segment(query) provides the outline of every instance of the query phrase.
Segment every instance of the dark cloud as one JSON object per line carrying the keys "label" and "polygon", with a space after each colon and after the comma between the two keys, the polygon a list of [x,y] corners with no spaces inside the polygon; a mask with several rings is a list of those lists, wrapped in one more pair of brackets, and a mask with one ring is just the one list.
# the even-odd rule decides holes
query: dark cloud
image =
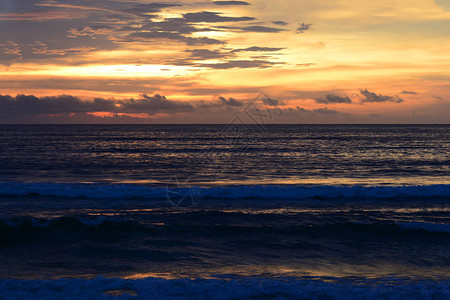
{"label": "dark cloud", "polygon": [[7,41],[4,43],[0,44],[0,49],[1,53],[7,55],[20,56],[22,52],[20,45],[21,44],[16,43],[12,41]]}
{"label": "dark cloud", "polygon": [[213,69],[222,69],[243,68],[267,68],[280,63],[277,63],[264,60],[231,60],[223,63],[205,64],[198,64],[198,66],[203,67],[207,67]]}
{"label": "dark cloud", "polygon": [[365,96],[364,97],[361,101],[363,103],[370,103],[379,102],[377,103],[384,102],[389,102],[400,103],[404,101],[404,100],[397,96],[390,96],[386,95],[378,94],[371,92],[366,89],[364,90],[360,90],[361,95]]}
{"label": "dark cloud", "polygon": [[251,17],[232,17],[222,16],[222,13],[218,12],[214,12],[204,11],[203,12],[191,13],[187,13],[183,15],[183,18],[186,22],[191,23],[202,23],[200,22],[209,23],[232,22],[251,21],[255,20],[255,18]]}
{"label": "dark cloud", "polygon": [[320,108],[312,110],[312,112],[322,114],[337,114],[338,112],[338,111],[330,109],[329,109],[325,107],[326,108]]}
{"label": "dark cloud", "polygon": [[182,34],[190,34],[195,32],[210,31],[218,31],[217,29],[211,28],[200,27],[195,24],[188,23],[182,18],[168,18],[163,21],[157,22],[148,22],[143,26],[139,29],[148,31],[169,32],[176,32]]}
{"label": "dark cloud", "polygon": [[184,39],[180,39],[183,40],[188,45],[194,46],[199,45],[209,45],[226,44],[226,42],[215,39],[213,39],[205,37],[201,37],[197,38],[188,37]]}
{"label": "dark cloud", "polygon": [[313,24],[311,23],[303,23],[299,24],[299,26],[296,31],[298,33],[302,33],[306,31],[310,30]]}
{"label": "dark cloud", "polygon": [[124,113],[143,113],[152,114],[171,111],[169,112],[189,111],[193,109],[192,105],[186,102],[180,102],[167,100],[165,96],[158,95],[150,96],[143,94],[140,99],[135,99],[119,100],[115,102],[120,105],[117,110]]}
{"label": "dark cloud", "polygon": [[38,97],[31,95],[17,95],[16,97],[0,95],[0,116],[4,117],[6,116],[38,114],[61,114],[87,112],[91,112],[110,111],[115,109],[114,103],[103,99],[96,99],[92,101],[83,101],[77,97],[67,95],[63,95],[56,97]]}
{"label": "dark cloud", "polygon": [[284,21],[272,21],[273,24],[281,26],[285,26],[289,25],[289,23]]}
{"label": "dark cloud", "polygon": [[219,99],[221,103],[225,106],[243,106],[244,104],[244,103],[240,101],[233,98],[229,98],[228,101],[226,98],[219,96]]}
{"label": "dark cloud", "polygon": [[216,5],[224,6],[233,5],[242,5],[246,6],[251,4],[250,3],[243,1],[214,1],[213,3]]}
{"label": "dark cloud", "polygon": [[[125,1],[107,0],[96,2],[85,0],[62,0],[56,1],[25,0],[15,2],[9,9],[0,11],[0,20],[2,12],[10,14],[0,29],[0,64],[9,65],[17,61],[78,65],[92,62],[84,55],[72,60],[62,59],[62,57],[83,54],[93,51],[104,51],[125,48],[129,45],[144,44],[156,45],[168,42],[180,43],[190,46],[223,45],[227,42],[226,38],[201,37],[201,32],[222,31],[233,31],[238,34],[254,32],[265,33],[276,33],[286,30],[267,26],[262,26],[255,23],[240,23],[255,20],[252,16],[230,16],[220,11],[203,11],[183,13],[181,17],[166,17],[162,12],[167,9],[174,10],[186,4],[162,1],[151,3],[144,1]],[[254,47],[232,51],[193,51],[190,59],[199,59],[235,58],[238,52],[269,52],[278,51],[284,48]],[[267,61],[271,57],[246,57],[246,62],[225,61],[221,64],[209,67],[224,69],[238,67],[267,67],[274,64]],[[214,1],[215,7],[230,5],[248,5],[247,1]],[[147,58],[137,59],[133,57],[128,59],[126,63],[149,63]],[[185,65],[198,66],[182,58],[175,58]],[[274,25],[286,25],[281,21],[275,21]],[[108,62],[108,58],[104,57],[101,62]],[[18,21],[28,17],[27,22]],[[163,64],[168,61],[159,61]],[[14,14],[18,15],[10,19]],[[229,27],[216,26],[224,25]]]}
{"label": "dark cloud", "polygon": [[329,115],[344,114],[340,112],[335,110],[329,109],[327,107],[315,109],[306,109],[298,106],[295,108],[287,108],[281,109],[283,113],[287,115],[292,114],[298,114],[302,115],[307,114],[311,115],[314,114]]}
{"label": "dark cloud", "polygon": [[202,12],[188,13],[184,14],[182,18],[168,18],[156,23],[147,19],[143,25],[138,23],[130,25],[125,25],[120,27],[119,31],[124,32],[129,32],[126,38],[122,38],[121,41],[126,42],[131,42],[137,39],[143,42],[149,42],[154,43],[155,40],[162,39],[168,39],[186,43],[188,45],[204,45],[225,44],[225,42],[215,39],[204,37],[194,37],[190,36],[192,33],[210,31],[219,31],[225,29],[233,29],[242,32],[278,32],[283,30],[277,29],[272,29],[268,27],[260,26],[232,27],[220,27],[214,28],[201,26],[202,23],[223,23],[249,21],[256,19],[251,17],[232,17],[224,16],[219,12],[214,12],[204,11]]}
{"label": "dark cloud", "polygon": [[[17,21],[8,18],[6,21],[1,21],[0,32],[0,44],[3,44],[2,40],[13,41],[20,50],[20,57],[25,62],[37,60],[41,63],[44,55],[46,62],[53,58],[57,58],[62,55],[67,55],[78,54],[86,49],[110,50],[118,47],[105,36],[97,37],[95,34],[101,31],[100,27],[107,24],[94,24],[103,21],[103,17],[106,12],[99,10],[60,8],[56,12],[54,7],[39,7],[35,5],[43,1],[10,1],[17,3],[13,5],[13,11],[17,13],[30,14],[38,16],[41,15],[42,19],[31,19],[24,21]],[[44,44],[47,50],[45,51],[35,51],[37,41]],[[47,17],[49,12],[61,15],[60,19]],[[0,57],[0,63],[6,61]],[[72,29],[74,35],[69,34]],[[62,51],[64,49],[69,51]]]}
{"label": "dark cloud", "polygon": [[417,95],[418,93],[419,92],[411,91],[402,91],[401,94],[406,94]]}
{"label": "dark cloud", "polygon": [[276,99],[270,98],[270,97],[266,95],[262,98],[261,99],[264,104],[270,106],[275,106],[284,105],[284,102]]}
{"label": "dark cloud", "polygon": [[63,56],[68,55],[83,54],[88,53],[96,49],[95,47],[91,47],[83,46],[66,49],[49,49],[48,45],[39,41],[34,42],[34,43],[27,45],[31,47],[31,50],[33,54],[52,56]]}
{"label": "dark cloud", "polygon": [[141,4],[135,5],[131,8],[123,11],[140,14],[147,13],[154,13],[159,12],[164,9],[167,8],[173,7],[182,6],[181,4],[158,3],[150,3],[146,4]]}
{"label": "dark cloud", "polygon": [[232,52],[274,52],[282,50],[287,48],[279,48],[261,47],[260,47],[255,46],[251,47],[239,49],[232,50]]}
{"label": "dark cloud", "polygon": [[[166,64],[180,66],[190,66],[196,68],[226,69],[237,68],[264,68],[283,63],[281,62],[269,61],[274,57],[268,56],[259,56],[254,59],[234,59],[238,56],[232,51],[213,50],[201,49],[195,49],[193,50],[185,50],[184,52],[190,53],[190,56],[185,58],[169,59],[165,61]],[[208,60],[219,60],[219,62],[208,62]]]}
{"label": "dark cloud", "polygon": [[5,119],[12,119],[15,117],[21,117],[29,115],[50,115],[80,113],[111,112],[109,113],[145,113],[149,115],[164,112],[169,112],[174,113],[179,112],[190,111],[193,109],[192,105],[186,102],[175,101],[171,101],[160,95],[149,96],[145,94],[139,99],[129,99],[123,100],[96,98],[91,101],[84,101],[77,97],[68,95],[63,95],[55,97],[38,97],[31,95],[18,95],[14,97],[7,95],[0,95],[0,118]]}
{"label": "dark cloud", "polygon": [[242,27],[236,28],[239,30],[243,32],[259,32],[272,33],[276,33],[284,31],[287,31],[284,29],[282,29],[264,26],[248,26],[246,27]]}
{"label": "dark cloud", "polygon": [[245,103],[236,99],[231,97],[227,99],[226,98],[221,96],[217,96],[217,101],[211,102],[207,102],[202,100],[198,103],[197,107],[200,108],[213,108],[228,107],[226,108],[235,107],[240,107],[244,106]]}
{"label": "dark cloud", "polygon": [[226,58],[234,55],[230,53],[225,53],[218,50],[197,49],[192,49],[194,50],[186,50],[185,52],[191,53],[190,57],[196,60],[204,60],[213,59]]}
{"label": "dark cloud", "polygon": [[271,27],[256,25],[254,26],[235,27],[229,26],[222,26],[218,28],[220,28],[241,32],[251,32],[270,33],[277,33],[282,32],[287,30],[283,29]]}
{"label": "dark cloud", "polygon": [[75,38],[84,37],[89,37],[93,39],[95,39],[102,35],[104,36],[108,36],[113,32],[118,30],[119,29],[115,26],[106,24],[92,24],[88,26],[74,27],[69,29],[67,33],[67,37]]}
{"label": "dark cloud", "polygon": [[22,53],[23,55],[23,50],[20,44],[16,43],[12,41],[7,41],[3,43],[0,42],[0,64],[3,63],[10,64],[14,62],[22,60],[23,58]]}
{"label": "dark cloud", "polygon": [[178,33],[174,32],[135,32],[128,35],[129,41],[139,39],[137,40],[152,42],[156,39],[167,39],[186,43],[188,45],[207,45],[224,44],[225,42],[215,39],[204,37],[195,38],[191,37],[187,37]]}
{"label": "dark cloud", "polygon": [[318,103],[330,104],[337,103],[352,103],[352,100],[347,96],[341,96],[334,94],[328,94],[323,97],[316,98],[315,101]]}

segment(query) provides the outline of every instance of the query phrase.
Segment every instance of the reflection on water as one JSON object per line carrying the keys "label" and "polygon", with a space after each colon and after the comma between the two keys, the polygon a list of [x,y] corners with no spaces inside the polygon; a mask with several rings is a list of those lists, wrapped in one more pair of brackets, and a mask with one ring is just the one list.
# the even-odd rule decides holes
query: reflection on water
{"label": "reflection on water", "polygon": [[[320,278],[324,280],[383,278],[408,278],[448,276],[450,267],[449,188],[441,184],[449,184],[449,125],[426,126],[269,126],[263,131],[239,131],[237,136],[221,132],[222,126],[87,126],[1,126],[0,134],[0,278],[122,277],[134,279],[148,277],[175,278],[209,278],[239,276]],[[166,189],[184,186],[234,186],[204,189],[201,200],[191,207],[174,207],[168,192],[191,192],[197,189]],[[367,185],[376,187],[336,187],[341,186]]]}
{"label": "reflection on water", "polygon": [[[167,279],[184,278],[217,278],[217,276],[259,277],[338,278],[436,278],[448,275],[450,271],[448,252],[450,236],[448,199],[410,199],[397,204],[398,199],[371,202],[342,200],[288,203],[255,200],[244,204],[234,201],[220,203],[204,201],[196,207],[182,208],[163,206],[139,199],[128,199],[117,202],[91,199],[49,198],[47,204],[34,198],[14,197],[14,203],[0,213],[0,278],[46,278],[75,277],[92,278],[98,276],[119,277],[133,279],[149,277],[159,277]],[[0,203],[11,203],[12,199],[1,199]]]}
{"label": "reflection on water", "polygon": [[381,125],[377,126],[363,125],[271,125],[260,131],[245,130],[229,133],[223,131],[220,125],[193,125],[137,126],[127,125],[105,126],[82,125],[60,126],[26,126],[12,125],[0,127],[0,175],[4,180],[60,182],[127,183],[154,185],[165,185],[174,181],[174,176],[181,183],[196,185],[215,185],[266,184],[391,185],[439,184],[448,183],[450,126],[445,125],[413,126]]}
{"label": "reflection on water", "polygon": [[337,263],[332,263],[324,261],[308,265],[241,265],[212,269],[203,269],[189,270],[189,272],[185,273],[174,270],[170,273],[156,273],[152,272],[136,273],[129,275],[121,276],[125,279],[130,279],[161,278],[170,280],[175,279],[187,278],[192,279],[200,278],[204,279],[249,278],[255,277],[262,278],[282,278],[317,279],[334,282],[349,279],[353,281],[362,280],[382,280],[387,283],[389,280],[396,281],[400,278],[403,280],[411,280],[427,278],[442,279],[447,278],[450,273],[450,267],[426,268],[409,268],[402,265],[389,265],[382,262],[363,265],[357,265]]}

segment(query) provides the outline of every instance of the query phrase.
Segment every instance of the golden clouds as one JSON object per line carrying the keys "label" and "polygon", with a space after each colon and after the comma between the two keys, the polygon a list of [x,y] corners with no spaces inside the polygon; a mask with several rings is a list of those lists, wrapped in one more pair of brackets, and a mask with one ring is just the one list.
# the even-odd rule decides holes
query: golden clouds
{"label": "golden clouds", "polygon": [[[450,14],[444,0],[362,1],[358,0],[276,1],[263,0],[247,1],[176,2],[164,1],[152,3],[145,1],[81,0],[75,5],[70,1],[36,1],[15,2],[0,18],[0,88],[10,94],[28,92],[41,96],[67,93],[84,97],[136,97],[140,94],[157,92],[184,101],[211,100],[217,93],[238,99],[249,99],[261,90],[291,101],[290,108],[301,107],[313,110],[322,109],[314,99],[342,99],[347,101],[327,101],[328,109],[357,114],[381,113],[394,104],[393,110],[420,105],[428,105],[431,112],[439,96],[445,103],[450,92],[450,88],[443,79],[450,77],[450,62],[447,57],[450,50],[449,29]],[[346,100],[360,94],[361,89],[379,95],[401,95],[402,103],[370,103],[363,108]],[[402,91],[420,91],[419,94],[401,94]]]}

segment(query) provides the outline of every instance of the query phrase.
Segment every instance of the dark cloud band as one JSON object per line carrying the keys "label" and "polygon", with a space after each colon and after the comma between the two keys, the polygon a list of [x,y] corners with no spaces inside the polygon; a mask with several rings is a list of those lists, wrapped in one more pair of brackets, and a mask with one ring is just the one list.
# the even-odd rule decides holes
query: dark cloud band
{"label": "dark cloud band", "polygon": [[0,118],[14,118],[15,116],[38,115],[51,115],[60,114],[83,113],[108,112],[111,113],[145,113],[149,115],[166,112],[183,112],[192,110],[193,106],[186,102],[168,100],[166,97],[158,95],[150,96],[144,94],[138,100],[134,98],[123,100],[96,98],[91,101],[84,101],[77,97],[69,95],[64,95],[53,97],[38,97],[31,95],[18,95],[14,97],[7,95],[6,96],[0,95]]}
{"label": "dark cloud band", "polygon": [[362,90],[360,90],[361,95],[365,98],[361,99],[362,103],[376,103],[389,102],[400,103],[404,101],[403,99],[397,96],[390,96],[386,95],[378,94],[371,92],[366,89]]}
{"label": "dark cloud band", "polygon": [[243,1],[214,1],[213,3],[216,5],[222,6],[239,5],[247,6],[251,4],[250,3]]}
{"label": "dark cloud band", "polygon": [[341,96],[334,94],[328,94],[323,97],[317,98],[314,100],[318,103],[328,104],[331,103],[352,103],[352,100],[347,96]]}

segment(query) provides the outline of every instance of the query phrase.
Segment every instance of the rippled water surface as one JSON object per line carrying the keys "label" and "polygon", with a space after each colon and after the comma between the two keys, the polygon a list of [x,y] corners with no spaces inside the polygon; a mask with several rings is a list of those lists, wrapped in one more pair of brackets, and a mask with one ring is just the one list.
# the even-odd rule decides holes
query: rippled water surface
{"label": "rippled water surface", "polygon": [[88,125],[30,126],[2,125],[0,129],[0,176],[5,180],[63,182],[101,182],[163,184],[172,181],[175,176],[179,182],[197,185],[250,184],[399,184],[436,184],[449,183],[448,175],[449,171],[450,126],[442,125],[419,126],[381,125],[269,125],[265,126],[185,125],[133,125],[96,126]]}
{"label": "rippled water surface", "polygon": [[77,125],[51,126],[11,126],[0,126],[0,271],[0,278],[40,279],[68,277],[92,278],[102,276],[135,279],[149,277],[176,278],[214,278],[226,276],[278,279],[287,277],[308,280],[361,282],[365,280],[406,282],[448,279],[450,272],[450,217],[449,148],[450,126],[438,125],[433,126],[349,125],[342,126],[282,125],[261,126],[185,125],[138,126],[126,125],[104,126]]}

